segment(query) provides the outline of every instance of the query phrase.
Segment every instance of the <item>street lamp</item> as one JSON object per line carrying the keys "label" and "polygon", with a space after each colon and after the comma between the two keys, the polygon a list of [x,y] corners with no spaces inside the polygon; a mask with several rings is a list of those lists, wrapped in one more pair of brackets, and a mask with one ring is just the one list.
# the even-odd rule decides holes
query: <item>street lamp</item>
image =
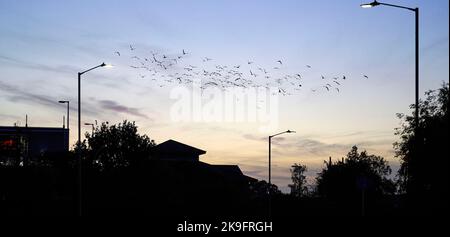
{"label": "street lamp", "polygon": [[112,65],[108,65],[104,63],[102,63],[102,64],[81,72],[78,72],[78,140],[77,144],[78,162],[78,183],[79,181],[78,190],[78,206],[79,216],[83,215],[82,214],[82,166],[81,145],[81,75],[100,67],[112,67]]}
{"label": "street lamp", "polygon": [[363,8],[370,8],[380,5],[380,3],[376,1],[373,1],[375,2],[363,4],[359,5]]}
{"label": "street lamp", "polygon": [[61,101],[57,101],[62,104],[67,104],[67,127],[69,130],[69,120],[70,122],[69,117],[70,101],[64,100],[59,100]]}
{"label": "street lamp", "polygon": [[[70,134],[69,120],[70,122],[69,116],[70,102],[67,100],[59,100],[61,101],[57,101],[62,104],[67,104],[67,124],[68,138]],[[66,143],[68,143],[67,145],[68,151],[69,149],[69,142]]]}
{"label": "street lamp", "polygon": [[84,123],[84,125],[88,126],[92,126],[92,131],[91,135],[93,135],[95,128],[93,123]]}
{"label": "street lamp", "polygon": [[[419,141],[418,135],[419,125],[419,8],[413,8],[402,6],[390,4],[374,1],[375,2],[359,5],[363,8],[369,8],[381,5],[392,7],[399,8],[415,12],[415,102],[414,123],[414,132],[416,139],[415,138],[416,143]],[[407,165],[410,166],[410,163]],[[415,144],[418,146],[419,144]],[[407,181],[408,182],[409,178]]]}
{"label": "street lamp", "polygon": [[288,130],[283,132],[282,132],[269,136],[269,160],[268,158],[269,163],[268,168],[269,166],[268,173],[268,185],[269,203],[269,216],[271,216],[271,180],[271,142],[272,138],[286,133],[295,133],[295,131]]}

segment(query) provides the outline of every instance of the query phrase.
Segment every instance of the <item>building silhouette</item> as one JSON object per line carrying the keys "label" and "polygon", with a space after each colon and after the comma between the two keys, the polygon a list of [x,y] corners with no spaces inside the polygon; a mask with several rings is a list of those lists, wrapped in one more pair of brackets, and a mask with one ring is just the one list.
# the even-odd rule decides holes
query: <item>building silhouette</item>
{"label": "building silhouette", "polygon": [[14,126],[0,126],[0,155],[3,162],[6,162],[25,165],[30,161],[40,156],[68,152],[69,136],[69,130],[64,128],[48,127],[32,127],[24,126],[26,127]]}
{"label": "building silhouette", "polygon": [[227,183],[232,183],[238,186],[242,186],[246,187],[250,184],[257,181],[257,179],[244,175],[238,165],[216,165],[210,164],[200,161],[200,155],[205,155],[207,151],[194,147],[185,144],[171,139],[157,145],[153,148],[152,155],[152,159],[162,161],[174,162],[183,164],[184,162],[188,166],[194,166],[201,169],[209,171],[222,178]]}

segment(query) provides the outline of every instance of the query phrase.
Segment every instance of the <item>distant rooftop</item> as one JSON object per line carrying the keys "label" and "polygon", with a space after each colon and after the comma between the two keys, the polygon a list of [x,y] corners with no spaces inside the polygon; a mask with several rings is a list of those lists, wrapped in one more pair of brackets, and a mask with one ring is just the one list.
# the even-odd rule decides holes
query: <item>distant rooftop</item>
{"label": "distant rooftop", "polygon": [[200,155],[206,154],[206,151],[197,148],[172,140],[168,140],[154,147],[152,152],[155,157],[156,158],[168,160],[183,160],[198,161]]}

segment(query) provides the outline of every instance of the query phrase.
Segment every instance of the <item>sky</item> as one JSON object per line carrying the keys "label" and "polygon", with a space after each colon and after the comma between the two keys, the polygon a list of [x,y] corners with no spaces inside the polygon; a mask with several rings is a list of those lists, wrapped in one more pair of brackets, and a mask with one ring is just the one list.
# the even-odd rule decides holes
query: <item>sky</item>
{"label": "sky", "polygon": [[[16,123],[24,126],[26,113],[31,126],[61,127],[66,108],[58,100],[71,100],[70,137],[72,144],[76,141],[77,72],[83,71],[104,62],[112,64],[114,68],[100,68],[82,75],[82,123],[95,121],[117,123],[126,119],[137,122],[140,134],[146,134],[158,143],[172,139],[206,150],[200,160],[214,164],[238,164],[245,174],[261,179],[267,179],[268,135],[289,129],[296,130],[296,134],[284,134],[274,139],[272,149],[272,181],[285,192],[290,181],[289,167],[296,162],[307,165],[310,182],[324,166],[323,162],[331,156],[333,160],[341,159],[355,144],[361,149],[386,158],[395,170],[400,162],[394,156],[393,143],[399,139],[393,133],[399,122],[395,113],[410,113],[408,106],[414,102],[414,12],[381,6],[369,10],[358,7],[365,1],[355,0],[338,1],[330,0],[308,1],[240,1],[236,0],[218,1],[112,1],[0,0],[0,125],[10,126]],[[188,53],[173,71],[181,72],[185,64],[209,70],[215,65],[243,65],[243,70],[251,60],[256,65],[267,68],[277,65],[277,60],[282,60],[281,75],[302,73],[302,88],[289,95],[279,95],[269,100],[274,102],[269,119],[276,126],[269,130],[260,129],[269,121],[208,121],[204,119],[179,121],[172,114],[178,100],[172,96],[181,85],[163,83],[165,78],[157,75],[151,79],[149,73],[130,67],[136,63],[131,56],[150,57],[152,52],[160,55],[182,55],[182,49]],[[438,88],[449,77],[449,2],[445,0],[415,1],[393,0],[388,3],[420,8],[420,92]],[[339,88],[339,92],[325,89],[321,77],[343,76],[347,78]],[[211,98],[202,94],[202,104],[208,104]],[[208,65],[204,62],[205,57],[213,59]],[[216,104],[217,109],[224,112],[224,107]],[[83,126],[83,132],[90,131],[90,127]],[[211,93],[224,95],[223,90]]]}

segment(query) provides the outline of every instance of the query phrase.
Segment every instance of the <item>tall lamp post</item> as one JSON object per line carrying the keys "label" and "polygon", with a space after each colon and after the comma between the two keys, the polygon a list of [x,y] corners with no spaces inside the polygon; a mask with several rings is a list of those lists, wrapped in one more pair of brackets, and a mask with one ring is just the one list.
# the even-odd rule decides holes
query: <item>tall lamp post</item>
{"label": "tall lamp post", "polygon": [[99,65],[78,73],[78,140],[77,144],[78,164],[78,212],[79,216],[82,216],[82,166],[81,145],[81,75],[100,67],[111,67],[111,65],[108,65],[104,63],[103,63]]}
{"label": "tall lamp post", "polygon": [[[419,8],[413,8],[402,6],[390,4],[379,2],[375,0],[374,2],[359,5],[363,8],[370,8],[382,5],[382,6],[386,6],[398,8],[407,10],[415,12],[415,102],[414,123],[414,128],[415,140],[417,147],[419,140],[418,135],[419,127]],[[411,167],[410,163],[408,165],[408,171]],[[409,177],[406,181],[409,182]]]}
{"label": "tall lamp post", "polygon": [[271,142],[272,138],[286,133],[295,133],[295,131],[288,130],[283,132],[282,132],[269,136],[269,140],[268,138],[269,144],[269,156],[268,163],[269,161],[268,168],[268,185],[269,203],[269,218],[271,215],[271,195],[272,197],[271,190],[271,184],[272,186],[271,177]]}
{"label": "tall lamp post", "polygon": [[[64,103],[67,104],[67,122],[68,136],[70,135],[70,131],[69,122],[70,121],[69,117],[70,105],[70,101],[66,100],[62,100],[58,101],[59,103],[64,104]],[[68,151],[69,149],[69,141],[67,145]]]}

